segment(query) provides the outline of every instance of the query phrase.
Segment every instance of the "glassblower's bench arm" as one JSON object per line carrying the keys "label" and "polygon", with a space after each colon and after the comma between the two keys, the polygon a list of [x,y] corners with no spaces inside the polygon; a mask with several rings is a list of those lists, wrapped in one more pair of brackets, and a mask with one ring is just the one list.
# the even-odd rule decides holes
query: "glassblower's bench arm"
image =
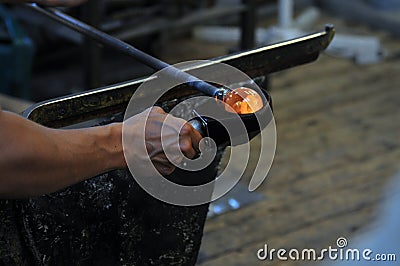
{"label": "glassblower's bench arm", "polygon": [[[41,124],[56,127],[63,127],[96,118],[109,116],[119,112],[123,112],[136,88],[147,79],[138,79],[119,84],[80,93],[39,103],[29,108],[24,112],[24,116]],[[215,64],[222,63],[228,64],[239,69],[253,78],[314,61],[318,58],[320,52],[327,48],[333,37],[335,31],[333,25],[326,25],[324,30],[306,36],[275,44],[218,58],[212,60]],[[190,96],[200,92],[210,96],[220,96],[222,89],[214,86],[173,67],[115,38],[54,9],[43,8],[33,4],[28,6],[45,15],[103,44],[125,53],[156,70],[167,68],[171,69],[171,76],[180,80],[186,81],[190,85],[184,90],[173,90],[162,97],[161,102]],[[255,120],[248,115],[241,116],[243,121],[250,124]],[[211,67],[209,63],[195,65],[195,69]],[[250,125],[251,130],[259,130]],[[184,71],[191,71],[190,67]]]}

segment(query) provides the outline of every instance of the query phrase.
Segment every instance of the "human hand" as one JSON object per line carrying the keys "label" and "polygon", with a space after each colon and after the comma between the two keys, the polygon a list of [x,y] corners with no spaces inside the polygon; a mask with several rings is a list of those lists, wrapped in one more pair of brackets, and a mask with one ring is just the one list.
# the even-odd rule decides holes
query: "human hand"
{"label": "human hand", "polygon": [[35,1],[23,0],[0,0],[0,2],[11,3],[36,3],[40,5],[51,6],[74,6],[79,5],[87,1],[88,0],[39,0]]}
{"label": "human hand", "polygon": [[[134,160],[127,163],[135,168],[135,172],[139,172],[143,175],[148,175],[151,171],[143,167],[145,169],[140,169],[145,161],[150,159],[156,169],[163,175],[169,175],[177,168],[170,162],[172,161],[176,164],[182,163],[183,158],[182,154],[190,159],[194,157],[199,149],[199,141],[203,138],[189,123],[184,120],[165,113],[161,107],[153,107],[130,118],[124,122],[124,150],[127,160]],[[166,153],[170,154],[168,159]],[[128,147],[125,146],[128,142]]]}

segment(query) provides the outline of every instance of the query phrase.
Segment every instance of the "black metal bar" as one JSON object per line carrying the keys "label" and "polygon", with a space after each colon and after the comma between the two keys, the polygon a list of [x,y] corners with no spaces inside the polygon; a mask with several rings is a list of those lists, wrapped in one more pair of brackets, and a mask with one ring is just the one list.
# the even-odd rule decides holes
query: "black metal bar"
{"label": "black metal bar", "polygon": [[[83,68],[83,73],[84,83],[86,88],[94,88],[98,87],[102,84],[101,71],[102,59],[101,61],[102,54],[102,50],[98,43],[90,38],[85,37],[84,42],[82,49]],[[87,23],[95,26],[99,25],[100,19],[100,15],[101,5],[100,1],[89,1],[82,6],[82,16],[83,20]]]}
{"label": "black metal bar", "polygon": [[242,12],[241,17],[241,39],[240,48],[243,50],[252,49],[255,45],[255,36],[257,17],[256,7],[256,3],[254,3],[254,0],[242,0],[242,4],[245,5],[245,10]]}
{"label": "black metal bar", "polygon": [[144,64],[156,70],[167,69],[167,71],[172,77],[185,83],[209,96],[216,96],[222,90],[174,67],[132,46],[85,23],[65,14],[57,9],[43,8],[34,3],[32,4],[28,4],[29,7],[42,14],[47,16],[60,23],[104,45],[111,47],[132,57]]}

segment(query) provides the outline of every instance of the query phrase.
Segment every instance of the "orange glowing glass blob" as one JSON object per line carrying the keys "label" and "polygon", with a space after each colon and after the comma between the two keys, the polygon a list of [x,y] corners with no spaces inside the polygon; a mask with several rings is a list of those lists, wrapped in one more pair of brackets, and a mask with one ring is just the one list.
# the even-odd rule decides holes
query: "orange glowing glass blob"
{"label": "orange glowing glass blob", "polygon": [[[224,102],[231,107],[232,107],[235,112],[239,114],[250,114],[256,112],[262,108],[264,104],[262,99],[260,95],[255,91],[249,88],[244,87],[240,87],[227,93],[225,97]],[[230,108],[226,106],[225,109],[228,111],[233,112]]]}

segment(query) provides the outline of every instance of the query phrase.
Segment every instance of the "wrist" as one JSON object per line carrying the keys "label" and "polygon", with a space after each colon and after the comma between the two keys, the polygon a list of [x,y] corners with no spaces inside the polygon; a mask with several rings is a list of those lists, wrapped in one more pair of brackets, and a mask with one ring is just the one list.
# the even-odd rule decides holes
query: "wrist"
{"label": "wrist", "polygon": [[122,123],[114,123],[104,127],[106,131],[104,142],[104,146],[107,154],[107,160],[108,170],[114,169],[118,169],[126,167],[125,157],[124,156],[122,142]]}

